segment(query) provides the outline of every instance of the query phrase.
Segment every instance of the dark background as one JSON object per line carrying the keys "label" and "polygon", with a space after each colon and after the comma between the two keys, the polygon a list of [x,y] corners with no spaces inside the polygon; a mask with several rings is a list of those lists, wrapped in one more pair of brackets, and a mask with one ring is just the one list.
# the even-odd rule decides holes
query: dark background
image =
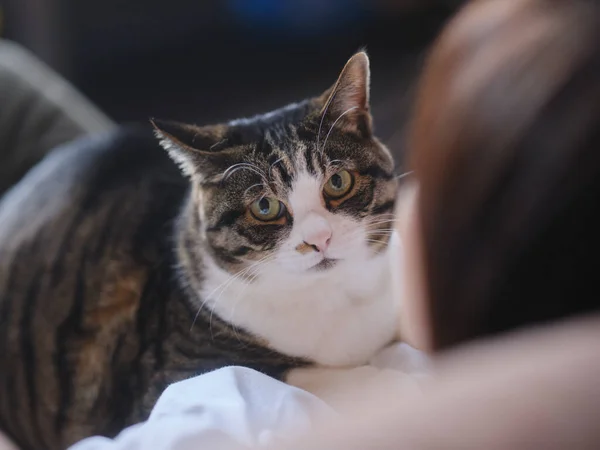
{"label": "dark background", "polygon": [[50,0],[0,0],[4,12],[3,35],[26,46],[68,79],[111,117],[119,122],[138,121],[153,117],[175,119],[201,123],[219,121],[262,112],[321,92],[334,82],[345,61],[359,48],[366,47],[371,57],[372,77],[372,103],[378,134],[393,147],[401,145],[402,128],[409,110],[412,88],[424,50],[460,1],[398,0]]}

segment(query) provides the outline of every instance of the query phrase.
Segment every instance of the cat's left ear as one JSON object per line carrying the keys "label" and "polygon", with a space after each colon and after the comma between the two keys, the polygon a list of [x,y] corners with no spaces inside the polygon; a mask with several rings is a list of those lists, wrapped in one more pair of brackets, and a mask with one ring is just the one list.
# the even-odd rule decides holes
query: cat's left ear
{"label": "cat's left ear", "polygon": [[319,100],[323,103],[321,114],[331,122],[345,131],[357,133],[364,137],[369,137],[372,133],[372,118],[370,112],[369,98],[370,86],[370,76],[369,59],[366,52],[362,51],[351,57],[343,69],[336,83],[321,96]]}
{"label": "cat's left ear", "polygon": [[227,131],[227,126],[223,125],[204,126],[202,127],[174,122],[151,119],[150,121],[160,142],[161,146],[168,152],[171,157],[180,167],[185,175],[205,178],[228,167],[228,153],[220,150],[225,139]]}

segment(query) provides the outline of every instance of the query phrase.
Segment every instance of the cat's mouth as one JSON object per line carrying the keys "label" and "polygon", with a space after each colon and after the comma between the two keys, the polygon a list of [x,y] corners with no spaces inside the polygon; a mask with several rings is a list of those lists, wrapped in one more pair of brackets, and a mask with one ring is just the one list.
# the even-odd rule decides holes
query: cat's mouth
{"label": "cat's mouth", "polygon": [[336,259],[325,258],[322,260],[317,264],[311,268],[312,270],[321,271],[329,269],[335,266],[339,261],[340,260]]}

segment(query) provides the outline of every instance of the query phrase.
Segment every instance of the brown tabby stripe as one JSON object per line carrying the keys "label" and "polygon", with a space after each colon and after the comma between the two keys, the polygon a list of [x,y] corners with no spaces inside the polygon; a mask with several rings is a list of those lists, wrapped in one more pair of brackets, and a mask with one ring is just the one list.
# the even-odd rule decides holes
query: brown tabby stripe
{"label": "brown tabby stripe", "polygon": [[[38,413],[37,403],[38,393],[35,376],[38,372],[36,365],[35,349],[32,340],[28,337],[33,334],[32,320],[35,315],[36,300],[40,291],[40,283],[32,282],[27,290],[24,300],[24,306],[20,325],[22,334],[20,343],[21,347],[21,355],[23,366],[23,371],[28,399],[29,414],[33,420],[32,427],[36,436],[43,445],[44,443],[42,436]],[[34,272],[33,280],[42,280],[42,270],[39,269]],[[19,403],[13,403],[13,406],[19,407]],[[20,398],[20,405],[23,406],[23,402]]]}
{"label": "brown tabby stripe", "polygon": [[378,215],[381,214],[388,213],[393,210],[393,209],[395,205],[395,200],[389,200],[375,205],[371,212]]}
{"label": "brown tabby stripe", "polygon": [[[73,395],[74,382],[73,378],[75,375],[73,368],[69,363],[69,349],[68,344],[73,336],[82,332],[80,325],[84,314],[85,291],[86,267],[85,251],[84,251],[77,266],[73,286],[73,301],[69,309],[65,320],[57,327],[55,339],[56,352],[54,361],[56,369],[57,378],[59,382],[59,398],[58,407],[55,420],[55,430],[58,434],[65,425],[67,418],[67,410],[71,402]],[[74,223],[79,222],[75,219]]]}
{"label": "brown tabby stripe", "polygon": [[[3,281],[6,283],[6,289],[2,290],[5,293],[0,304],[0,344],[4,349],[7,344],[10,332],[9,321],[12,315],[13,297],[18,286],[19,274],[19,267],[13,264]],[[5,367],[4,370],[0,370],[0,381],[6,388],[4,395],[0,395],[0,405],[4,410],[15,411],[10,407],[18,402],[18,392],[17,387],[14,381],[15,374]],[[0,418],[0,425],[5,430],[13,429],[24,434],[24,429],[19,422],[17,414],[2,415]],[[17,256],[26,257],[30,249],[26,246],[22,246],[17,252]],[[4,253],[0,253],[3,260],[6,256]]]}

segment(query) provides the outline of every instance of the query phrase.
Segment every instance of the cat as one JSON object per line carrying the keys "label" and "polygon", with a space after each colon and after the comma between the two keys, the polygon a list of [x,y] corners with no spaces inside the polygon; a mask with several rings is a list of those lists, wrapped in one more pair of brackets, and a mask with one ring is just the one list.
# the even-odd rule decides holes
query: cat
{"label": "cat", "polygon": [[149,128],[127,128],[56,148],[0,200],[0,427],[23,449],[60,449],[90,435],[114,436],[125,426],[145,420],[159,394],[171,383],[227,365],[244,365],[284,381],[294,369],[314,366],[349,367],[362,364],[395,337],[397,308],[390,292],[387,251],[397,186],[391,153],[373,134],[369,103],[369,59],[363,51],[350,58],[335,84],[322,95],[261,115],[214,126],[196,126],[153,120],[154,136]]}

